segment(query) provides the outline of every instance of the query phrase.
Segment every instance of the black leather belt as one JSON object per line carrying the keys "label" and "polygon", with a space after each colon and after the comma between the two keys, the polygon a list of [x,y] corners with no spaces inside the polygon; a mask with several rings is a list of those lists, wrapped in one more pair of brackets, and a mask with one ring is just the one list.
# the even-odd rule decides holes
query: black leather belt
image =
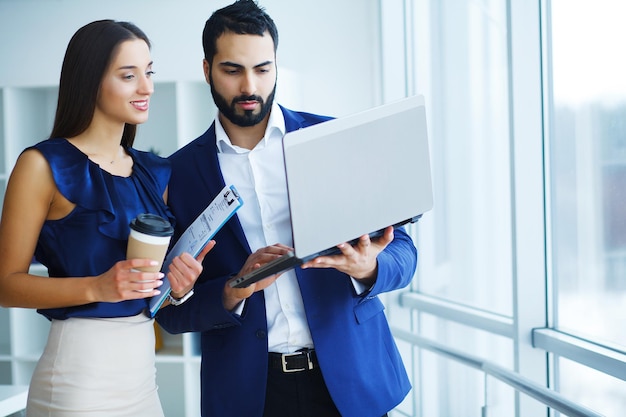
{"label": "black leather belt", "polygon": [[269,355],[269,367],[273,369],[279,370],[285,373],[298,372],[310,370],[319,367],[315,351],[309,349],[305,349],[292,353],[285,354],[270,352]]}

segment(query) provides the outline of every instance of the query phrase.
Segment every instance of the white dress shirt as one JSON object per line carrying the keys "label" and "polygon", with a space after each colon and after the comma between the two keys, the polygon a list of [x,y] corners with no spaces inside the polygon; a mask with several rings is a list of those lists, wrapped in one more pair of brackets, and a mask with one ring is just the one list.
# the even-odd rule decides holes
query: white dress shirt
{"label": "white dress shirt", "polygon": [[[282,146],[282,139],[285,133],[285,125],[283,113],[275,102],[272,107],[265,135],[255,148],[250,150],[233,145],[224,130],[217,117],[215,121],[218,158],[225,183],[234,185],[243,199],[244,203],[237,213],[250,248],[252,252],[269,245],[280,243],[293,246]],[[298,282],[294,271],[290,270],[284,273],[271,285],[265,289],[266,311],[268,330],[268,352],[290,353],[302,348],[313,348],[313,342],[308,326]]]}

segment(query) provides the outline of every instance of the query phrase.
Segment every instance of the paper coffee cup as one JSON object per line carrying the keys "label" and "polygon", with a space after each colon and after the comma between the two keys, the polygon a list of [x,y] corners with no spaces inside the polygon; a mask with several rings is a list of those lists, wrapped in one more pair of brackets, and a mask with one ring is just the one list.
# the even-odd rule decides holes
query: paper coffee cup
{"label": "paper coffee cup", "polygon": [[127,259],[142,258],[156,260],[159,264],[154,266],[137,268],[137,270],[148,272],[159,272],[166,254],[174,230],[169,221],[157,215],[151,214],[140,214],[130,222],[130,231],[127,249]]}

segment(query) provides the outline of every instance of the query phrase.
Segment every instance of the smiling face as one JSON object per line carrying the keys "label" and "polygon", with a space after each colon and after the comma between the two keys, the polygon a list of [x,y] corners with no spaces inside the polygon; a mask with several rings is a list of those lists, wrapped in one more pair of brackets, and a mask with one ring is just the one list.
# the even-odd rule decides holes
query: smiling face
{"label": "smiling face", "polygon": [[101,83],[94,115],[94,120],[102,120],[118,124],[122,123],[135,124],[142,124],[148,119],[149,99],[155,89],[151,78],[152,74],[152,61],[148,45],[143,40],[133,39],[121,43],[113,55],[111,62],[104,75]]}
{"label": "smiling face", "polygon": [[263,36],[226,32],[218,38],[216,43],[217,51],[210,66],[205,60],[204,65],[205,77],[210,85],[213,98],[222,116],[235,125],[242,127],[254,126],[266,120],[271,109],[274,98],[276,86],[276,70],[274,44],[271,36],[267,33]]}

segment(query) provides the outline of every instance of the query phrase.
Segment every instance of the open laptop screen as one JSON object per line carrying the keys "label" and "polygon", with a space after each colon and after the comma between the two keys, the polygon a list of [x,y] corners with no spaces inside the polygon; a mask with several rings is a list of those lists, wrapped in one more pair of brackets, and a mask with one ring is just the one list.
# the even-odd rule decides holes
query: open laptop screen
{"label": "open laptop screen", "polygon": [[283,141],[295,255],[301,258],[382,228],[402,222],[422,214],[432,208],[433,202],[428,140],[423,96],[414,96],[352,115],[332,120],[286,134]]}

